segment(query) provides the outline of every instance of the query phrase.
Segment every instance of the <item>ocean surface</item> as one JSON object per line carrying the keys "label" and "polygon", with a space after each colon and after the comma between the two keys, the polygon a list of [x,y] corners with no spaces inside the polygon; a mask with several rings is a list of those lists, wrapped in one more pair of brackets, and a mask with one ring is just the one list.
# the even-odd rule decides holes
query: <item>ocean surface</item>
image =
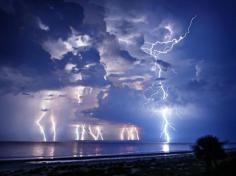
{"label": "ocean surface", "polygon": [[[72,142],[46,142],[48,143],[42,142],[0,142],[0,160],[17,159],[40,159],[72,157],[102,156],[107,155],[115,155],[134,154],[157,153],[165,153],[176,152],[191,151],[193,144],[185,143],[186,144],[180,143],[171,144],[157,143],[151,143],[129,142],[88,142],[82,141],[84,142],[78,142],[74,141]],[[236,144],[229,144],[224,148],[235,148]]]}

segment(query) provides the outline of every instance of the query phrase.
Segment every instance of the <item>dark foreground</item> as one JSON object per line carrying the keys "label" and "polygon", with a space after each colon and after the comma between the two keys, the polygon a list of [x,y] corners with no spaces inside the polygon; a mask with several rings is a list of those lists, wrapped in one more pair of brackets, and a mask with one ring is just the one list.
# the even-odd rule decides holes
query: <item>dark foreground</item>
{"label": "dark foreground", "polygon": [[229,175],[234,176],[236,175],[236,152],[227,152],[227,157],[224,161],[220,161],[216,168],[207,170],[204,162],[197,161],[192,154],[167,155],[165,156],[132,158],[132,159],[107,160],[75,162],[69,163],[56,163],[46,164],[48,163],[34,164],[30,163],[22,165],[22,167],[16,168],[12,167],[10,162],[5,166],[5,170],[1,170],[0,173],[1,176],[7,176],[11,175],[16,176],[35,176],[37,175],[60,176],[123,176],[128,175],[139,176],[169,176],[167,175],[176,176],[195,176],[214,175],[225,176]]}

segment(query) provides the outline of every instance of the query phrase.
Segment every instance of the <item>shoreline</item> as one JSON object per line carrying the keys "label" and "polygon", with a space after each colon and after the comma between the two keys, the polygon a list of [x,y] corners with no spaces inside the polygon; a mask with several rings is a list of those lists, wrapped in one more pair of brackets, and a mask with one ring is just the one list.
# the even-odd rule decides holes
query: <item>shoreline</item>
{"label": "shoreline", "polygon": [[[96,160],[103,159],[101,160],[108,159],[125,159],[133,157],[135,158],[135,157],[139,158],[140,157],[151,157],[166,156],[177,155],[186,154],[190,154],[194,152],[190,151],[177,151],[175,152],[161,152],[143,153],[139,153],[121,154],[111,154],[103,155],[85,156],[74,156],[56,157],[47,157],[43,158],[37,157],[24,157],[4,158],[0,158],[0,163],[11,162],[36,162],[57,161],[62,161],[60,162],[67,161],[77,161],[92,160],[90,159]],[[235,151],[236,149],[236,148],[234,149]]]}
{"label": "shoreline", "polygon": [[[185,150],[187,151],[183,151],[163,152],[156,152],[138,153],[118,154],[106,154],[87,156],[72,156],[52,157],[46,157],[42,156],[36,157],[16,157],[4,158],[0,158],[0,164],[2,163],[21,162],[36,162],[40,163],[45,162],[55,162],[53,163],[59,162],[63,163],[64,162],[70,162],[68,161],[75,162],[81,162],[87,160],[106,160],[104,159],[111,160],[116,160],[134,158],[147,157],[151,157],[170,156],[186,154],[193,154],[193,151],[189,150],[190,151]],[[236,148],[231,148],[229,149],[225,149],[226,152],[236,152]]]}
{"label": "shoreline", "polygon": [[193,152],[191,151],[187,151],[183,152],[179,152],[161,153],[157,153],[135,154],[118,155],[96,156],[90,156],[78,158],[70,157],[63,158],[43,159],[35,159],[13,160],[1,160],[0,163],[0,176],[2,171],[3,172],[10,171],[27,170],[51,167],[53,168],[58,167],[69,166],[73,166],[86,167],[92,165],[98,165],[103,164],[107,165],[114,164],[127,163],[125,164],[132,163],[142,161],[146,161],[148,162],[152,160],[158,160],[167,159],[174,158],[172,159],[184,158],[189,156],[193,156]]}
{"label": "shoreline", "polygon": [[[22,176],[26,175],[30,176],[37,175],[49,175],[53,176],[72,175],[139,175],[152,176],[157,175],[161,176],[170,175],[190,175],[194,173],[194,175],[206,175],[206,166],[204,162],[196,160],[192,152],[174,152],[167,154],[157,153],[153,153],[137,155],[132,155],[118,156],[117,158],[109,156],[105,157],[86,157],[86,159],[80,160],[73,160],[63,159],[61,163],[59,160],[39,161],[19,161],[2,162],[0,165],[0,175],[11,176],[9,175],[18,176]],[[231,164],[230,167],[233,165],[236,160],[236,149],[226,150],[228,158],[221,163]],[[218,169],[222,169],[221,167]],[[236,167],[232,167],[233,169]]]}

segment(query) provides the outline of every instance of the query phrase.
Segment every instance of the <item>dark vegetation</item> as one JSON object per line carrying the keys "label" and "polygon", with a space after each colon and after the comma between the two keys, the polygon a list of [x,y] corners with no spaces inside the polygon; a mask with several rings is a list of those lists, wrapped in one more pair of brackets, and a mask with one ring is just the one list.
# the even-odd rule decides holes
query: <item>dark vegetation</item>
{"label": "dark vegetation", "polygon": [[201,160],[206,162],[207,168],[212,169],[217,167],[218,165],[218,161],[222,160],[226,158],[226,154],[222,145],[224,144],[220,142],[219,141],[216,137],[208,135],[209,136],[206,136],[199,138],[193,148],[194,153],[197,159]]}

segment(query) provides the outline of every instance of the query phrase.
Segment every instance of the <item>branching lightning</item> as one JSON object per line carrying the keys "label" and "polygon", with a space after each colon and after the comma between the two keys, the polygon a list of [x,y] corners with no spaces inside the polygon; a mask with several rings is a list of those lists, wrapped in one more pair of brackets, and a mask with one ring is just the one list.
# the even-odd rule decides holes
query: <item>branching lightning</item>
{"label": "branching lightning", "polygon": [[36,121],[36,125],[39,127],[40,133],[41,133],[43,137],[43,141],[47,142],[45,141],[47,141],[45,133],[44,128],[40,123],[40,122],[44,117],[46,114],[46,112],[42,112],[40,116]]}
{"label": "branching lightning", "polygon": [[[148,97],[148,102],[153,101],[155,101],[155,97],[161,92],[161,97],[162,101],[166,101],[168,97],[168,93],[166,88],[164,87],[162,75],[162,66],[160,63],[159,56],[162,54],[167,54],[172,51],[175,46],[176,45],[186,38],[190,33],[190,31],[192,24],[194,20],[197,16],[195,16],[191,18],[191,19],[186,32],[182,35],[177,38],[173,38],[169,40],[161,41],[157,41],[153,43],[149,42],[145,42],[143,46],[140,48],[147,54],[148,54],[154,58],[153,72],[154,71],[157,78],[148,89],[148,90],[155,91],[149,96]],[[170,123],[168,118],[170,114],[171,110],[169,107],[165,106],[161,108],[160,109],[160,113],[163,120],[162,136],[164,136],[165,143],[169,143],[171,140],[169,132],[169,128],[173,128]],[[166,27],[170,32],[172,36],[173,32],[172,29],[168,26],[168,28]],[[170,150],[165,145],[163,150],[168,151],[166,150]],[[171,38],[171,36],[165,37],[166,38]]]}
{"label": "branching lightning", "polygon": [[[176,45],[187,37],[188,34],[190,34],[190,30],[193,22],[194,20],[197,16],[194,16],[190,21],[189,25],[186,32],[178,38],[173,38],[172,40],[162,41],[157,41],[153,43],[149,42],[145,42],[143,47],[141,49],[148,54],[154,57],[154,58],[158,58],[160,54],[167,54],[172,51],[175,45]],[[157,48],[159,47],[160,49]],[[149,46],[151,47],[148,47]]]}
{"label": "branching lightning", "polygon": [[52,138],[53,141],[56,141],[56,122],[54,114],[50,109],[51,101],[51,99],[43,99],[41,103],[41,109],[39,117],[35,122],[38,127],[41,134],[44,142],[47,142],[47,139],[45,129],[43,125],[41,123],[42,120],[47,117],[47,113],[48,114],[50,115],[49,119],[51,124],[51,129],[53,137]]}
{"label": "branching lightning", "polygon": [[132,126],[133,127],[123,127],[121,130],[120,135],[120,139],[123,140],[137,140],[141,139],[139,137],[139,133],[137,128]]}
{"label": "branching lightning", "polygon": [[168,119],[168,118],[171,114],[172,113],[172,109],[168,107],[162,107],[160,110],[161,115],[163,119],[163,125],[162,134],[164,137],[166,141],[164,142],[169,143],[171,139],[169,133],[169,128],[175,129],[174,128],[170,123]]}
{"label": "branching lightning", "polygon": [[99,140],[100,137],[100,140],[103,140],[103,136],[101,130],[102,129],[98,126],[95,126],[95,130],[96,134],[94,133],[90,125],[88,126],[90,135],[92,136],[94,140]]}
{"label": "branching lightning", "polygon": [[76,140],[85,140],[85,136],[86,132],[91,136],[93,140],[103,140],[102,128],[99,126],[98,125],[96,126],[91,127],[91,125],[81,124],[72,125],[75,127],[75,132]]}
{"label": "branching lightning", "polygon": [[85,128],[85,124],[79,125],[81,124],[76,124],[75,126],[75,130],[76,140],[84,140],[85,138],[85,132],[86,132]]}

